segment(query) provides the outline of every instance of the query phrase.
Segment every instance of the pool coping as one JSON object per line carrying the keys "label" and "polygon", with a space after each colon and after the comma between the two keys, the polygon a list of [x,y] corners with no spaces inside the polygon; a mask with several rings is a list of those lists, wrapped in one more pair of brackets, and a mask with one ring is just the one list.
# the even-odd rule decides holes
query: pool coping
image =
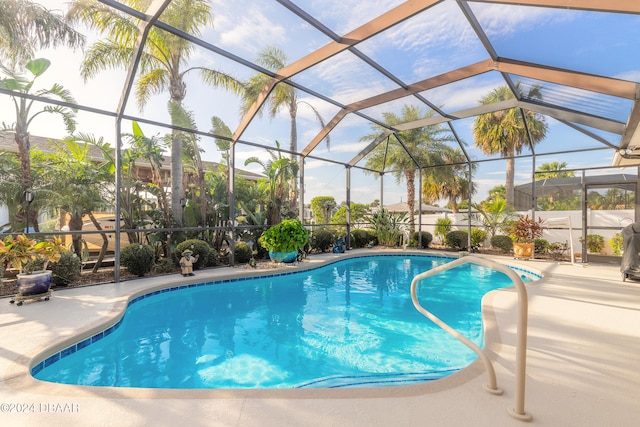
{"label": "pool coping", "polygon": [[[279,275],[314,269],[346,258],[383,255],[425,255],[456,259],[447,252],[408,250],[400,252],[396,250],[350,251],[344,254],[325,256],[319,258],[313,257],[309,261],[279,268],[249,270],[236,268],[217,273],[214,278],[202,271],[197,276],[186,278],[177,275],[153,279],[138,279],[140,284],[137,288],[122,293],[113,304],[111,310],[99,320],[80,328],[71,336],[61,337],[17,358],[5,373],[6,384],[16,390],[33,392],[44,395],[79,397],[86,395],[108,397],[156,399],[179,398],[183,399],[222,398],[263,398],[304,399],[412,396],[434,393],[464,384],[484,373],[484,368],[478,358],[466,368],[444,378],[424,383],[370,388],[344,388],[332,389],[320,388],[298,389],[191,389],[101,387],[63,384],[41,381],[32,377],[31,371],[45,356],[57,353],[76,343],[91,337],[117,323],[123,316],[130,302],[143,295],[175,287],[206,282],[213,282],[243,278]],[[500,344],[500,336],[494,316],[489,309],[492,294],[514,287],[508,287],[492,291],[485,295],[482,302],[483,321],[485,332],[485,348],[490,351],[491,347]],[[527,271],[544,276],[542,271],[522,266]],[[507,258],[503,264],[521,266]],[[114,283],[100,286],[123,286]]]}

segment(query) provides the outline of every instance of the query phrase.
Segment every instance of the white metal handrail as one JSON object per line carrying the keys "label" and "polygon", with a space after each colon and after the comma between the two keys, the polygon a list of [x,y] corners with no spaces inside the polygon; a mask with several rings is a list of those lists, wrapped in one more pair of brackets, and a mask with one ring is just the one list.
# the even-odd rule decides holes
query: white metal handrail
{"label": "white metal handrail", "polygon": [[417,283],[426,278],[443,272],[467,263],[478,264],[505,273],[512,281],[517,291],[518,298],[516,360],[516,377],[514,407],[508,409],[509,414],[520,420],[529,421],[533,418],[525,412],[524,406],[525,394],[526,360],[528,301],[527,293],[524,283],[518,274],[512,269],[502,264],[475,256],[466,256],[422,273],[414,277],[411,284],[411,297],[415,308],[432,321],[474,351],[482,361],[487,371],[489,384],[485,384],[485,389],[493,394],[502,394],[502,390],[497,387],[496,375],[492,363],[483,350],[423,307],[419,302],[417,296]]}

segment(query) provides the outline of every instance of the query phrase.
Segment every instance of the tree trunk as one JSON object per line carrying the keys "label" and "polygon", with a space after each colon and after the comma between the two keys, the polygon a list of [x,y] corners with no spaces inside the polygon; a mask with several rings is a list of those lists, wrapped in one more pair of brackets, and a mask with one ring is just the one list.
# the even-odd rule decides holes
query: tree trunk
{"label": "tree trunk", "polygon": [[[297,141],[297,101],[294,96],[289,106],[290,118],[290,158],[293,162],[297,160]],[[296,176],[293,176],[290,183],[290,188],[292,189],[289,200],[289,209],[295,211],[297,205],[298,183],[298,177],[296,173]]]}
{"label": "tree trunk", "polygon": [[509,206],[514,207],[515,194],[514,193],[514,186],[515,174],[514,172],[515,160],[513,157],[514,153],[512,149],[508,154],[508,158],[506,160],[506,170],[505,193],[505,197],[506,201]]}
{"label": "tree trunk", "polygon": [[[183,197],[183,167],[182,160],[183,146],[181,137],[178,131],[173,131],[171,150],[171,210],[173,217],[178,223],[182,224],[183,221],[182,208],[179,200]],[[170,227],[173,224],[166,224]]]}
{"label": "tree trunk", "polygon": [[[82,215],[74,214],[70,214],[69,225],[69,231],[81,231],[83,226]],[[72,235],[72,239],[74,251],[79,258],[82,259],[82,236],[79,234]]]}
{"label": "tree trunk", "polygon": [[409,210],[409,230],[412,235],[415,231],[415,220],[414,216],[415,212],[415,170],[411,169],[405,169],[404,171],[407,184],[407,202]]}
{"label": "tree trunk", "polygon": [[[100,253],[99,254],[91,273],[96,273],[99,269],[105,256],[106,252],[108,248],[108,239],[106,233],[100,233],[103,241]],[[100,224],[95,217],[91,211],[89,210],[88,215],[90,219],[96,228],[96,230],[103,230]]]}

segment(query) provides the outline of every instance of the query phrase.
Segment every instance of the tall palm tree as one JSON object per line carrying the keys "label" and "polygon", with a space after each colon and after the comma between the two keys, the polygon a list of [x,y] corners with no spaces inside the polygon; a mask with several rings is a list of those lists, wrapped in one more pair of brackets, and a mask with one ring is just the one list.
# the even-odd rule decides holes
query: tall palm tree
{"label": "tall palm tree", "polygon": [[[520,107],[484,114],[476,117],[473,124],[473,130],[475,145],[486,155],[492,155],[497,154],[506,159],[506,199],[508,204],[513,206],[514,198],[515,163],[514,156],[519,153],[530,143]],[[526,119],[533,145],[546,137],[547,125],[543,116],[527,110]],[[514,94],[508,86],[502,86],[495,89],[480,100],[481,105],[486,105],[514,98]],[[542,100],[541,86],[533,85],[524,97],[533,100]],[[521,85],[517,83],[516,90],[522,94]]]}
{"label": "tall palm tree", "polygon": [[[153,94],[158,94],[168,90],[171,103],[181,106],[186,94],[185,74],[196,70],[206,84],[227,89],[239,94],[243,93],[243,84],[230,75],[204,67],[184,67],[193,51],[193,45],[188,41],[154,26],[149,32],[140,62],[139,76],[136,85],[136,96],[139,108],[143,109]],[[118,11],[96,0],[75,0],[71,5],[68,15],[72,22],[81,21],[108,37],[95,43],[87,50],[81,69],[81,76],[86,80],[96,76],[100,71],[110,68],[129,68],[139,30],[136,18]],[[162,14],[162,22],[194,36],[200,36],[203,29],[214,24],[208,0],[173,0]],[[171,146],[171,206],[174,217],[179,219],[183,216],[180,200],[184,196],[183,181],[183,132],[173,131]],[[120,2],[139,10],[151,2],[139,0],[124,0]]]}
{"label": "tall palm tree", "polygon": [[[265,105],[271,118],[275,117],[282,108],[287,109],[290,117],[290,140],[289,147],[291,160],[295,162],[295,154],[298,150],[297,120],[298,108],[301,104],[307,105],[313,112],[321,127],[325,127],[325,122],[317,109],[307,102],[298,100],[297,91],[293,86],[280,82],[272,91],[266,100]],[[260,51],[255,62],[271,71],[277,71],[285,67],[288,62],[288,57],[282,49],[274,46],[269,46]],[[241,109],[242,114],[246,114],[271,78],[261,72],[248,79]],[[296,195],[290,199],[290,207],[294,208],[297,202],[297,187],[294,175],[292,188]],[[328,135],[325,139],[328,149],[330,146],[330,139]],[[258,114],[262,114],[262,108]]]}
{"label": "tall palm tree", "polygon": [[[424,200],[428,203],[434,203],[440,199],[447,199],[453,213],[458,213],[458,200],[464,200],[469,198],[469,196],[475,194],[476,188],[470,180],[468,166],[464,163],[466,159],[462,150],[446,147],[443,151],[443,162],[448,165],[428,169],[423,171],[423,176],[422,193]],[[472,164],[472,173],[477,168],[477,164]]]}
{"label": "tall palm tree", "polygon": [[[61,117],[68,132],[72,133],[75,129],[75,114],[77,110],[55,105],[48,105],[37,111],[32,111],[35,100],[15,96],[11,96],[15,114],[15,122],[9,126],[3,124],[3,131],[10,131],[15,132],[14,138],[17,145],[18,155],[21,165],[21,185],[23,193],[32,186],[31,160],[30,156],[31,146],[29,134],[29,127],[35,118],[42,114],[55,114]],[[20,94],[32,94],[44,98],[61,100],[73,104],[77,103],[70,92],[58,84],[54,84],[48,89],[31,90],[37,79],[45,73],[52,63],[48,59],[38,58],[27,62],[24,67],[31,74],[30,78],[14,70],[2,68],[6,76],[0,80],[0,88],[7,89]],[[27,224],[35,224],[35,212],[30,212],[30,218],[26,218]],[[21,209],[16,213],[19,217],[24,214]]]}
{"label": "tall palm tree", "polygon": [[0,63],[10,68],[23,64],[34,57],[34,53],[37,49],[50,47],[65,46],[72,48],[82,47],[85,42],[85,37],[70,26],[61,13],[47,9],[41,5],[28,0],[1,0],[0,5]]}
{"label": "tall palm tree", "polygon": [[[409,209],[409,223],[411,232],[415,232],[415,176],[419,167],[403,147],[398,144],[389,145],[380,143],[368,156],[366,162],[366,167],[375,170],[381,170],[388,168],[392,170],[398,183],[403,177],[406,181],[407,191],[407,201]],[[452,140],[444,127],[437,125],[416,128],[398,133],[399,137],[415,159],[419,162],[421,167],[443,165],[443,153],[446,148],[445,141]],[[432,110],[423,113],[420,108],[415,106],[406,105],[402,108],[400,116],[390,112],[383,113],[384,123],[390,126],[432,117],[436,113]],[[373,126],[374,133],[361,137],[361,140],[374,140],[379,136],[381,128],[378,124]]]}

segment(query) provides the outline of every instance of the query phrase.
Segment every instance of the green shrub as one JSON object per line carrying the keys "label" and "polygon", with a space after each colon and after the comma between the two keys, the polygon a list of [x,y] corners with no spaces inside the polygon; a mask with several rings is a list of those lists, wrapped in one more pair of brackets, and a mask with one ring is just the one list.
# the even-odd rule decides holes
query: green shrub
{"label": "green shrub", "polygon": [[609,244],[611,247],[613,251],[613,255],[618,256],[622,254],[624,246],[624,241],[621,233],[617,233],[609,240]]}
{"label": "green shrub", "polygon": [[190,239],[182,242],[177,245],[174,251],[174,255],[178,261],[182,256],[182,252],[187,249],[189,249],[193,252],[192,256],[194,257],[198,256],[198,260],[193,266],[194,270],[203,268],[208,265],[209,259],[209,255],[211,251],[209,244],[205,241],[197,239]]}
{"label": "green shrub", "polygon": [[176,271],[176,267],[174,263],[171,259],[167,258],[161,258],[155,263],[154,270],[157,274],[165,274],[172,273]]}
{"label": "green shrub", "polygon": [[292,252],[303,248],[309,242],[308,232],[299,220],[293,219],[285,219],[278,224],[269,228],[259,237],[258,241],[261,246],[267,250],[277,252]]}
{"label": "green shrub", "polygon": [[445,246],[460,250],[465,250],[468,246],[468,234],[466,231],[457,230],[451,231],[446,234],[445,239]]}
{"label": "green shrub", "polygon": [[50,264],[52,272],[52,280],[55,285],[62,286],[66,286],[75,280],[80,276],[82,268],[82,260],[73,252],[69,251],[61,254],[60,260],[54,263]]}
{"label": "green shrub", "polygon": [[352,248],[362,248],[366,247],[369,243],[373,242],[372,245],[377,245],[377,237],[372,231],[359,229],[351,230],[351,239],[350,243]]}
{"label": "green shrub", "polygon": [[484,242],[485,241],[487,237],[487,233],[484,229],[478,228],[472,228],[471,231],[471,243],[473,247],[478,247],[483,246]]}
{"label": "green shrub", "polygon": [[237,263],[248,263],[252,256],[252,248],[245,242],[236,242],[234,249],[234,261]]}
{"label": "green shrub", "polygon": [[511,253],[513,246],[513,240],[509,236],[503,235],[494,235],[490,241],[491,247],[499,249],[504,253]]}
{"label": "green shrub", "polygon": [[134,243],[123,248],[120,254],[120,263],[132,274],[141,277],[152,271],[154,264],[155,252],[151,246],[142,244]]}
{"label": "green shrub", "polygon": [[330,231],[323,229],[319,229],[321,230],[314,231],[311,237],[309,242],[311,250],[319,251],[320,252],[324,252],[330,249],[336,240],[335,236]]}
{"label": "green shrub", "polygon": [[534,252],[540,254],[548,253],[547,252],[549,248],[549,242],[545,239],[538,238],[534,240]]}
{"label": "green shrub", "polygon": [[426,231],[416,232],[412,233],[410,240],[410,246],[415,247],[419,247],[419,242],[420,242],[419,238],[421,233],[421,240],[422,244],[419,248],[428,248],[433,239],[432,234]]}
{"label": "green shrub", "polygon": [[[586,245],[589,252],[594,254],[599,253],[603,250],[604,246],[604,237],[600,235],[596,234],[587,235]],[[583,244],[583,240],[581,236],[580,241]]]}

